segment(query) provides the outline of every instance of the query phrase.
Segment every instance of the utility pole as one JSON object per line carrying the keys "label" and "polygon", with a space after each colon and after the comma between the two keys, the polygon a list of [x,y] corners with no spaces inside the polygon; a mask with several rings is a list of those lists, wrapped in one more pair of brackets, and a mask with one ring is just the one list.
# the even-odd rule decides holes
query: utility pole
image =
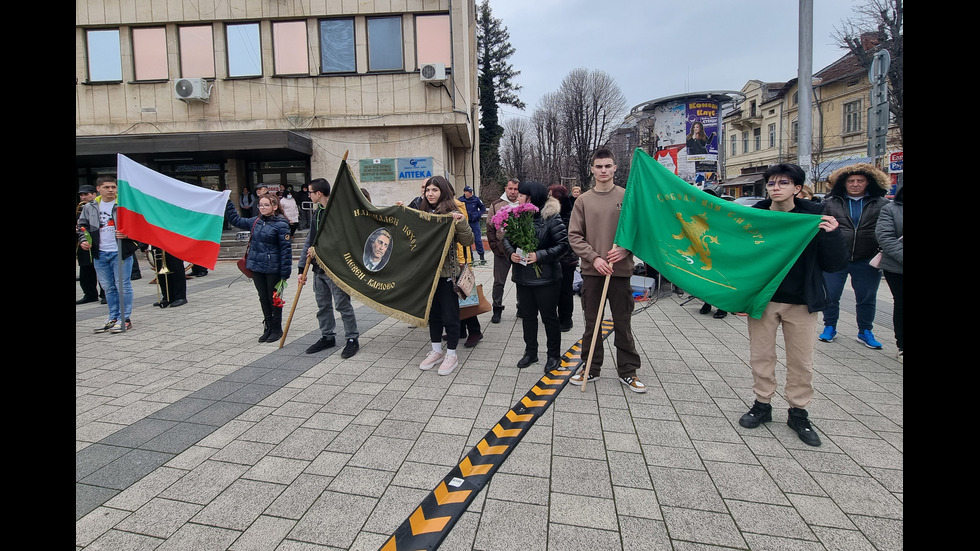
{"label": "utility pole", "polygon": [[798,94],[798,164],[806,174],[808,181],[811,177],[812,133],[812,40],[813,0],[799,0],[799,29]]}
{"label": "utility pole", "polygon": [[870,103],[868,111],[868,154],[875,166],[882,167],[884,158],[887,154],[887,135],[889,123],[889,105],[887,79],[887,75],[890,63],[890,55],[887,49],[882,49],[875,54],[868,75],[872,87],[870,93]]}

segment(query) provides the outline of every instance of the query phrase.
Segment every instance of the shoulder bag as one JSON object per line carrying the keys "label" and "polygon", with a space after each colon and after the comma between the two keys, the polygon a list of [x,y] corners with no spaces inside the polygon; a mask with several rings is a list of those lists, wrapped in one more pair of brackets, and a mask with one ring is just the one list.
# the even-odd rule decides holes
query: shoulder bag
{"label": "shoulder bag", "polygon": [[249,235],[249,241],[246,247],[246,250],[244,254],[237,262],[237,266],[244,276],[250,279],[253,277],[253,272],[247,268],[247,259],[251,244],[252,234],[254,231],[254,227],[258,220],[258,217],[256,217]]}

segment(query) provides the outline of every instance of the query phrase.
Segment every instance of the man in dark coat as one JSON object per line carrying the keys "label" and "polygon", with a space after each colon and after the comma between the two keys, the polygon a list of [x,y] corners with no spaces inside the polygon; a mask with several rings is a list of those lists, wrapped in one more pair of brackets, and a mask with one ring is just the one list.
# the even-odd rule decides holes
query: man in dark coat
{"label": "man in dark coat", "polygon": [[876,339],[872,331],[876,308],[876,298],[882,271],[869,265],[869,261],[879,250],[875,231],[880,210],[888,202],[884,197],[890,183],[889,177],[874,166],[866,163],[859,163],[836,170],[830,177],[833,187],[829,194],[824,198],[825,214],[834,216],[839,223],[849,255],[849,264],[838,271],[824,273],[830,303],[824,311],[824,330],[817,339],[824,342],[832,342],[837,334],[836,328],[840,312],[840,301],[846,280],[850,275],[851,285],[855,294],[858,331],[857,340],[872,349],[881,349],[882,345]]}

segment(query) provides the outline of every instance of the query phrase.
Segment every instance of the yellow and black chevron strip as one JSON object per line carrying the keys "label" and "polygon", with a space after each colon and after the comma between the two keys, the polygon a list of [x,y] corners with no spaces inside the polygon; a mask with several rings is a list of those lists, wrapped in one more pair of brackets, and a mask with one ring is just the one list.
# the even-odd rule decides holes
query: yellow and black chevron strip
{"label": "yellow and black chevron strip", "polygon": [[[403,551],[436,550],[476,496],[484,487],[534,423],[548,408],[583,362],[581,355],[581,339],[562,356],[560,368],[546,373],[498,422],[484,437],[447,475],[398,528],[382,547],[380,551]],[[602,320],[599,341],[603,341],[613,330],[612,320]]]}

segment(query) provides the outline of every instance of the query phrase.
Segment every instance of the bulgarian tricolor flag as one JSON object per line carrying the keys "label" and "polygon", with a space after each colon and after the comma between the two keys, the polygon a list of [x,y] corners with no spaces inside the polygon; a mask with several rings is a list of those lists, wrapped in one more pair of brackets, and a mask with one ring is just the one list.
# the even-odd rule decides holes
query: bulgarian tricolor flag
{"label": "bulgarian tricolor flag", "polygon": [[219,251],[225,210],[230,191],[216,192],[173,179],[136,163],[122,154],[117,154],[117,171],[118,195],[117,202],[118,230],[132,239],[158,247],[185,261],[214,270]]}

